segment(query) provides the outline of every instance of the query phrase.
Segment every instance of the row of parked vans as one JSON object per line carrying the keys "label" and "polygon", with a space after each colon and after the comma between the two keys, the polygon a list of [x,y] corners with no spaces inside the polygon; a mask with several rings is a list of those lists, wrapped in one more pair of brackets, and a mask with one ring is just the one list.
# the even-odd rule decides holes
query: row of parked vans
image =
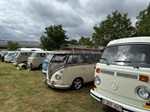
{"label": "row of parked vans", "polygon": [[16,66],[17,66],[17,69],[26,68],[27,68],[30,70],[35,69],[33,68],[38,68],[43,71],[46,75],[46,76],[44,79],[45,84],[46,84],[51,87],[54,88],[64,89],[73,87],[75,89],[80,89],[84,83],[90,82],[94,80],[94,70],[96,63],[100,58],[102,52],[103,51],[99,49],[85,48],[79,48],[78,46],[74,46],[70,47],[66,46],[57,51],[48,51],[25,49],[27,50],[18,50],[13,53],[11,62]]}
{"label": "row of parked vans", "polygon": [[[150,37],[134,37],[130,38],[127,38],[110,41],[105,48],[103,52],[97,49],[92,49],[86,48],[88,49],[72,48],[65,47],[57,51],[51,52],[49,56],[45,59],[40,67],[42,67],[42,71],[47,74],[44,80],[45,84],[53,88],[65,89],[72,87],[75,89],[80,89],[84,83],[94,81],[94,88],[90,90],[90,94],[92,97],[100,102],[121,112],[150,112],[150,53]],[[30,68],[34,67],[33,61],[31,61],[33,57],[36,57],[38,61],[39,54],[38,56],[35,51],[28,59],[27,65]],[[38,67],[40,66],[35,66]]]}

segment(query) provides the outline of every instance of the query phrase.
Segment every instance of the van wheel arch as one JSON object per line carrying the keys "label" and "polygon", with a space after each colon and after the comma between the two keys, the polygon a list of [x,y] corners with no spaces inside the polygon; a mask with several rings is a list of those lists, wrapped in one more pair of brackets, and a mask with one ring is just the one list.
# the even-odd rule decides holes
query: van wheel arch
{"label": "van wheel arch", "polygon": [[23,69],[27,69],[27,68],[24,64],[22,67]]}
{"label": "van wheel arch", "polygon": [[80,89],[83,85],[84,82],[82,77],[77,77],[79,78],[75,78],[72,83],[72,86],[71,87],[76,90]]}

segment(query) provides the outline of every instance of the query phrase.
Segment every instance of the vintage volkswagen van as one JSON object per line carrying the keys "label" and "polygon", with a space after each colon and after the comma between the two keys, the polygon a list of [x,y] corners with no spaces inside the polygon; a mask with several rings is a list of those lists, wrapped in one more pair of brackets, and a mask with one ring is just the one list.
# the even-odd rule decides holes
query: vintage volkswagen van
{"label": "vintage volkswagen van", "polygon": [[4,57],[4,61],[7,62],[11,62],[12,56],[15,52],[16,51],[8,51],[8,52]]}
{"label": "vintage volkswagen van", "polygon": [[8,51],[2,51],[1,57],[1,61],[4,62],[4,59],[5,55],[9,54],[8,53]]}
{"label": "vintage volkswagen van", "polygon": [[41,70],[42,70],[42,65],[43,61],[49,53],[52,53],[54,51],[35,51],[35,53],[34,51],[28,59],[28,69],[33,70],[31,69],[37,68]]}
{"label": "vintage volkswagen van", "polygon": [[28,58],[32,53],[33,52],[35,51],[18,51],[15,57],[14,58],[13,64],[17,66],[18,64],[22,63],[27,62]]}
{"label": "vintage volkswagen van", "polygon": [[90,82],[94,80],[94,69],[96,65],[96,62],[100,59],[101,53],[101,51],[97,49],[90,49],[72,48],[64,48],[57,52],[55,52],[55,53],[49,64],[48,71],[44,80],[45,83],[49,86],[53,88],[64,89],[70,88],[72,87],[75,89],[80,89],[84,83]]}
{"label": "vintage volkswagen van", "polygon": [[116,110],[126,112],[150,112],[150,37],[133,37],[131,38],[127,38],[110,41],[104,51],[99,61],[96,65],[95,74],[94,84],[94,88],[90,90],[90,95],[97,100],[105,105],[109,106],[116,109]]}

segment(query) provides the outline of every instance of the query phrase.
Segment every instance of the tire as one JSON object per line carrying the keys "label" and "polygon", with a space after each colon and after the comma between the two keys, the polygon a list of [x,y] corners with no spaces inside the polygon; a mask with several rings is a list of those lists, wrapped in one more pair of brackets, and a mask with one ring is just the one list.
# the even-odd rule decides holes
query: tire
{"label": "tire", "polygon": [[40,64],[38,68],[40,69],[38,70],[42,70],[42,64]]}
{"label": "tire", "polygon": [[83,83],[83,82],[82,78],[78,78],[74,79],[74,80],[72,84],[72,88],[76,90],[80,89],[82,87]]}
{"label": "tire", "polygon": [[22,67],[23,69],[27,69],[27,68],[24,64]]}

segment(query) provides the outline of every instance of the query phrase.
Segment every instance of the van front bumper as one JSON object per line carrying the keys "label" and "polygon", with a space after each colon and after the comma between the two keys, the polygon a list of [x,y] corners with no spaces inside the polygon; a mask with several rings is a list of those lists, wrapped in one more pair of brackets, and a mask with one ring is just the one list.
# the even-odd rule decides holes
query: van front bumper
{"label": "van front bumper", "polygon": [[52,82],[46,78],[44,78],[44,83],[53,88],[62,89],[67,89],[71,87],[70,85],[66,85],[56,84],[53,80]]}
{"label": "van front bumper", "polygon": [[139,109],[141,108],[136,108],[132,106],[126,104],[116,101],[113,100],[102,95],[98,93],[92,89],[90,91],[90,95],[97,100],[101,102],[102,102],[102,99],[105,99],[109,101],[122,106],[122,112],[150,112],[149,110]]}

